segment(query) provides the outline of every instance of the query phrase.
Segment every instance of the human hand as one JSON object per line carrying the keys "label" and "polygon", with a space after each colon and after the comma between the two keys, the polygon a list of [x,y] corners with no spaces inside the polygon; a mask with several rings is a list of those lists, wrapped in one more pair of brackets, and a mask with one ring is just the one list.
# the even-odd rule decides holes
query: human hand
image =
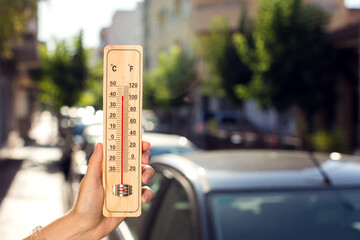
{"label": "human hand", "polygon": [[[104,217],[102,213],[104,198],[104,191],[102,181],[103,144],[98,143],[93,154],[90,159],[87,171],[81,183],[77,200],[72,210],[67,215],[42,229],[42,232],[46,239],[100,239],[113,231],[125,218],[121,217]],[[152,167],[148,165],[151,157],[150,148],[150,143],[143,141],[142,144],[142,183],[147,184],[151,179],[155,173]],[[151,189],[147,187],[142,187],[142,203],[146,203],[152,199],[153,193]],[[66,233],[66,227],[72,228],[73,233]],[[54,238],[50,236],[56,236],[61,238]]]}
{"label": "human hand", "polygon": [[[87,172],[81,183],[78,198],[74,207],[71,211],[82,219],[83,228],[88,230],[94,238],[92,239],[99,239],[107,235],[115,229],[124,219],[123,217],[109,217],[111,218],[104,217],[102,213],[104,197],[104,191],[102,181],[103,144],[98,143],[95,151],[90,160]],[[146,184],[150,181],[154,174],[154,170],[149,165],[151,154],[149,150],[150,146],[149,142],[143,142],[142,145],[143,149],[142,158],[142,183]],[[151,200],[153,193],[148,187],[142,187],[142,203],[146,203]]]}

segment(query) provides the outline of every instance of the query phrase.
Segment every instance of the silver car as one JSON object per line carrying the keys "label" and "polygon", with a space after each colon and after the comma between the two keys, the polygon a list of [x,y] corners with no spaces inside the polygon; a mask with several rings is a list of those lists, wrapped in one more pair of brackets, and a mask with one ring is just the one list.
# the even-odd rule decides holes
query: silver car
{"label": "silver car", "polygon": [[275,239],[294,240],[345,240],[360,239],[360,159],[333,153],[331,159],[329,155],[319,153],[312,155],[305,152],[260,150],[245,150],[241,151],[204,151],[182,156],[172,155],[162,155],[154,159],[152,165],[157,172],[150,184],[155,193],[155,197],[149,204],[143,205],[141,218],[127,218],[115,232],[120,239],[161,240],[170,239],[174,240],[209,239],[229,240],[238,239],[271,240]]}

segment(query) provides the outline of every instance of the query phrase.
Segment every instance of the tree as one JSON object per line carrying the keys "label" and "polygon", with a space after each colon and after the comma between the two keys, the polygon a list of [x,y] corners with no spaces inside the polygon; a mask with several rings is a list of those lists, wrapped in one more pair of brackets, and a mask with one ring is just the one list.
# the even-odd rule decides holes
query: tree
{"label": "tree", "polygon": [[144,79],[144,101],[145,107],[175,108],[185,104],[184,98],[189,92],[194,84],[195,74],[195,60],[188,56],[180,46],[174,45],[169,52],[160,52],[159,56],[158,67],[152,71],[145,74]]}
{"label": "tree", "polygon": [[168,52],[163,51],[158,54],[158,67],[151,71],[144,73],[144,107],[150,109],[156,109],[156,112],[162,124],[161,125],[162,131],[168,131],[176,133],[182,132],[184,135],[184,130],[189,127],[188,118],[180,115],[178,109],[188,103],[187,97],[195,85],[195,60],[191,57],[178,45],[175,45],[170,48]]}
{"label": "tree", "polygon": [[34,15],[34,12],[36,12],[37,0],[0,0],[0,14],[1,18],[0,23],[0,57],[11,57],[11,47],[14,41],[19,41],[21,34],[26,26],[27,20]]}
{"label": "tree", "polygon": [[80,96],[86,85],[86,81],[88,77],[88,71],[85,51],[83,47],[82,38],[82,32],[75,39],[73,48],[70,50],[65,41],[58,42],[54,52],[49,52],[45,46],[42,46],[40,50],[41,60],[42,65],[40,70],[33,72],[32,76],[34,80],[39,82],[40,92],[40,101],[46,105],[49,105],[58,109],[64,105],[71,106],[75,104],[79,101]]}
{"label": "tree", "polygon": [[252,97],[258,100],[263,107],[275,106],[280,112],[294,105],[299,107],[308,114],[314,113],[320,109],[331,106],[335,98],[335,92],[334,85],[335,79],[332,75],[331,63],[333,59],[333,51],[330,46],[325,29],[329,16],[321,9],[315,5],[302,4],[300,0],[262,0],[259,7],[258,16],[254,29],[252,42],[248,41],[242,32],[235,34],[234,40],[237,51],[242,60],[249,66],[253,73],[250,83],[237,85],[235,90],[238,96],[243,99]]}
{"label": "tree", "polygon": [[251,81],[246,84],[239,84],[235,88],[238,97],[244,99],[253,98],[257,100],[263,108],[272,106],[281,112],[295,105],[298,136],[302,141],[303,146],[308,147],[310,143],[310,134],[316,130],[329,128],[331,124],[330,118],[337,96],[335,88],[337,75],[334,50],[331,46],[325,28],[329,18],[328,14],[315,5],[303,4],[301,0],[261,0],[257,19],[252,36],[252,41],[248,41],[244,35],[240,33],[234,34],[234,40],[237,51],[242,60],[249,66],[253,73]]}
{"label": "tree", "polygon": [[[242,60],[237,53],[231,36],[231,32],[228,26],[228,23],[225,17],[217,17],[219,18],[214,18],[211,26],[210,33],[201,37],[199,43],[203,47],[199,48],[204,50],[200,53],[206,61],[210,75],[205,78],[203,86],[205,95],[219,96],[220,97],[226,96],[235,103],[239,103],[240,98],[236,94],[234,86],[238,84],[245,84],[250,81],[252,73],[247,65]],[[245,35],[242,36],[248,36],[245,30],[246,22],[246,12],[243,11],[241,20],[238,31]]]}
{"label": "tree", "polygon": [[104,62],[100,61],[93,66],[89,68],[88,77],[84,91],[81,94],[78,103],[79,106],[92,106],[96,109],[99,110],[103,108],[103,85],[102,87],[103,81],[102,83],[103,75],[103,63]]}

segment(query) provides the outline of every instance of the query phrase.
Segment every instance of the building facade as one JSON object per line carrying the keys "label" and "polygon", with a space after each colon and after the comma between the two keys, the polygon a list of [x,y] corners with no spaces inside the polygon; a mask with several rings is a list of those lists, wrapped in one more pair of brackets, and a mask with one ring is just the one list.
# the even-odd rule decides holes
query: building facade
{"label": "building facade", "polygon": [[37,15],[35,11],[32,17],[28,19],[26,27],[21,36],[21,41],[13,44],[12,49],[13,57],[6,59],[0,59],[0,147],[5,145],[22,144],[28,140],[28,131],[31,126],[31,118],[33,113],[39,107],[37,99],[37,86],[31,81],[29,72],[39,67],[39,58],[37,50],[38,43],[37,36],[38,28]]}
{"label": "building facade", "polygon": [[143,23],[145,28],[144,39],[144,51],[145,61],[144,65],[146,69],[152,69],[157,66],[158,54],[162,51],[167,51],[172,45],[177,44],[181,46],[187,53],[191,54],[193,51],[193,47],[194,33],[192,28],[192,24],[190,16],[192,7],[192,0],[145,0],[144,3]]}
{"label": "building facade", "polygon": [[100,45],[98,51],[97,58],[102,60],[103,54],[103,50],[105,46],[110,45],[143,45],[143,36],[144,30],[142,22],[143,16],[143,3],[138,3],[136,9],[132,11],[117,11],[114,15],[110,26],[102,29],[100,33]]}

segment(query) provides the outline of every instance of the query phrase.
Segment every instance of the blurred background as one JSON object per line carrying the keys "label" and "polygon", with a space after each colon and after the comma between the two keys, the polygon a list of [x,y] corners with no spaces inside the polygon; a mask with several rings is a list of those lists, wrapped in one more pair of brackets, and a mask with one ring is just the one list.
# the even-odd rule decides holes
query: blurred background
{"label": "blurred background", "polygon": [[94,144],[102,139],[102,68],[103,48],[107,45],[142,45],[144,49],[144,64],[143,119],[144,139],[153,142],[153,156],[165,153],[181,154],[204,150],[227,149],[281,149],[301,151],[338,152],[353,155],[360,155],[360,0],[145,0],[141,1],[29,0],[1,1],[0,42],[0,236],[4,239],[15,239],[25,236],[35,225],[44,225],[67,211],[73,204],[81,178],[86,171],[87,161],[94,148]]}

